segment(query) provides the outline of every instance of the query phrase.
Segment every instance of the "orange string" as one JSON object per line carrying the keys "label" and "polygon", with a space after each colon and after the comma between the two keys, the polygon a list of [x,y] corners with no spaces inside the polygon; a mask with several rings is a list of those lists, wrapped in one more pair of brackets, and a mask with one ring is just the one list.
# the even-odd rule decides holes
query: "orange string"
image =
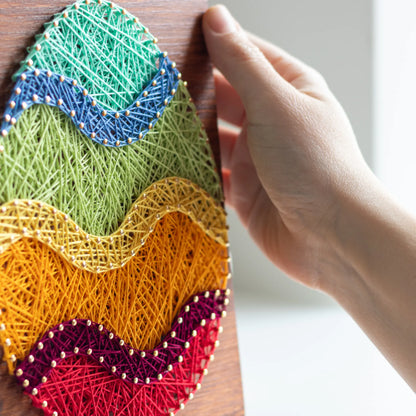
{"label": "orange string", "polygon": [[49,247],[31,238],[23,238],[10,246],[0,257],[0,305],[2,309],[0,338],[5,350],[4,359],[8,361],[10,372],[14,369],[16,359],[23,359],[36,342],[49,328],[72,318],[88,319],[103,324],[135,348],[144,349],[153,348],[171,327],[173,320],[182,306],[194,293],[226,287],[228,272],[228,257],[227,248],[213,240],[194,222],[184,214],[173,212],[165,215],[156,225],[154,232],[149,236],[145,244],[129,262],[120,268],[103,273],[93,273],[79,268],[68,262]]}

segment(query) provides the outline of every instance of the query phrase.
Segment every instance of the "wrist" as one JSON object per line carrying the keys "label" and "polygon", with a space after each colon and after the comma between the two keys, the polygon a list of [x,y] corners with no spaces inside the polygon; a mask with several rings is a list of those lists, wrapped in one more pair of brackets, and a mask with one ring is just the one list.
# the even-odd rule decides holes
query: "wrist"
{"label": "wrist", "polygon": [[371,174],[354,186],[354,192],[340,194],[340,209],[334,225],[333,240],[334,250],[340,260],[338,273],[334,273],[331,280],[326,280],[324,290],[342,305],[362,328],[375,344],[412,387],[416,388],[416,365],[413,359],[414,344],[416,346],[416,301],[416,220],[394,201],[376,178]]}

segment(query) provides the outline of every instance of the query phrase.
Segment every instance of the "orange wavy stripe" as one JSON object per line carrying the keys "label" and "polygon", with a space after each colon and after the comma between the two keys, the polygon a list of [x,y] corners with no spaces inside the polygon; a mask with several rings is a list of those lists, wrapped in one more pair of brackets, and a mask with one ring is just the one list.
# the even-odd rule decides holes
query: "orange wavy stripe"
{"label": "orange wavy stripe", "polygon": [[170,328],[175,317],[190,296],[201,291],[225,288],[229,272],[227,248],[212,239],[201,228],[185,215],[180,213],[168,213],[160,220],[144,245],[130,261],[122,267],[103,273],[95,273],[83,270],[66,261],[51,248],[31,238],[23,238],[11,245],[7,251],[0,255],[0,308],[5,309],[0,319],[0,340],[4,347],[10,371],[14,368],[16,359],[23,359],[39,338],[47,329],[59,323],[73,318],[90,319],[107,327],[136,349],[152,349]]}

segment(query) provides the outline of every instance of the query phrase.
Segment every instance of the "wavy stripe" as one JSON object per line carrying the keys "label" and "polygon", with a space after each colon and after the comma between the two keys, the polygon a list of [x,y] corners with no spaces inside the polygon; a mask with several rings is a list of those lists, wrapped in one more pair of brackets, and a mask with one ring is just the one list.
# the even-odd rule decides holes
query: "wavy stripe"
{"label": "wavy stripe", "polygon": [[120,268],[99,274],[80,269],[69,263],[47,246],[32,239],[24,238],[14,244],[0,256],[0,308],[3,312],[0,317],[0,341],[4,348],[4,357],[12,372],[17,360],[23,360],[38,340],[49,328],[71,319],[89,319],[104,325],[114,333],[118,334],[126,343],[137,349],[152,349],[170,329],[174,320],[187,300],[194,294],[204,290],[222,289],[226,287],[229,270],[227,249],[214,241],[186,216],[179,213],[170,213],[159,221],[146,243],[130,261]]}
{"label": "wavy stripe", "polygon": [[84,137],[63,113],[56,108],[40,105],[34,106],[24,113],[7,138],[0,137],[0,204],[16,199],[34,199],[47,203],[71,216],[79,226],[91,234],[104,235],[114,232],[124,219],[134,200],[155,181],[174,176],[186,178],[202,187],[218,200],[222,199],[221,186],[207,137],[195,112],[195,107],[190,103],[188,90],[182,85],[166,109],[164,115],[146,137],[139,142],[119,149],[101,146]]}
{"label": "wavy stripe", "polygon": [[143,138],[153,127],[160,117],[176,92],[181,74],[169,59],[161,54],[159,71],[139,96],[135,102],[125,109],[117,111],[108,111],[89,95],[87,90],[72,79],[50,71],[35,69],[22,73],[15,85],[14,92],[8,102],[1,129],[2,136],[6,137],[11,127],[16,124],[18,119],[25,110],[36,104],[45,104],[53,107],[57,107],[68,116],[81,133],[91,138],[94,142],[111,147],[125,146]]}
{"label": "wavy stripe", "polygon": [[70,5],[61,12],[55,15],[52,21],[45,24],[44,33],[36,35],[36,42],[30,49],[17,75],[31,68],[47,69],[78,80],[90,90],[95,99],[106,107],[117,110],[130,104],[157,71],[157,60],[160,54],[156,38],[141,24],[137,18],[117,5],[107,1],[95,0]]}
{"label": "wavy stripe", "polygon": [[44,383],[27,393],[32,400],[34,405],[44,410],[48,415],[68,415],[99,416],[117,415],[132,416],[163,416],[175,414],[179,409],[183,409],[188,400],[192,399],[196,391],[200,389],[203,377],[208,372],[207,367],[214,352],[219,330],[218,321],[212,321],[210,325],[204,326],[191,343],[184,356],[183,361],[166,374],[161,381],[146,385],[137,385],[126,382],[109,373],[98,364],[85,357],[73,357],[54,368]]}
{"label": "wavy stripe", "polygon": [[120,266],[129,261],[145,243],[158,221],[170,212],[179,212],[185,214],[193,221],[210,237],[223,246],[227,245],[226,215],[221,205],[196,185],[189,181],[181,178],[169,178],[156,182],[146,190],[136,201],[118,230],[110,236],[97,236],[89,235],[84,231],[64,213],[51,206],[38,201],[17,200],[4,204],[0,208],[0,253],[6,251],[10,245],[24,237],[33,238],[47,245],[77,267],[94,272],[104,272]]}
{"label": "wavy stripe", "polygon": [[54,367],[72,356],[88,356],[99,364],[109,372],[122,379],[137,384],[147,384],[156,382],[163,377],[175,366],[183,360],[183,355],[190,346],[190,342],[194,339],[203,327],[220,318],[228,303],[228,299],[224,291],[217,291],[199,293],[187,302],[180,313],[170,331],[154,349],[143,351],[132,348],[116,335],[101,325],[90,320],[79,320],[75,319],[61,324],[51,329],[39,341],[30,354],[16,370],[16,375],[19,383],[27,385],[26,391],[41,384],[42,377],[47,377]]}

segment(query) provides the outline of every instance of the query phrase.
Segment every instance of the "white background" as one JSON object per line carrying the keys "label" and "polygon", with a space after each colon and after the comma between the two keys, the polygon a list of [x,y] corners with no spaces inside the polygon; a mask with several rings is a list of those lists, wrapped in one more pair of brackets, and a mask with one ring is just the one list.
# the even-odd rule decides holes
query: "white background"
{"label": "white background", "polygon": [[[416,399],[413,393],[344,311],[329,298],[291,281],[273,266],[256,248],[234,214],[230,212],[230,235],[234,264],[234,279],[243,382],[247,415],[369,416],[416,415]],[[416,143],[413,122],[416,117],[416,2],[412,0],[223,0],[245,28],[277,44],[316,68],[322,73],[349,115],[365,158],[377,174],[407,207],[416,213],[416,189],[412,185],[416,177]]]}

